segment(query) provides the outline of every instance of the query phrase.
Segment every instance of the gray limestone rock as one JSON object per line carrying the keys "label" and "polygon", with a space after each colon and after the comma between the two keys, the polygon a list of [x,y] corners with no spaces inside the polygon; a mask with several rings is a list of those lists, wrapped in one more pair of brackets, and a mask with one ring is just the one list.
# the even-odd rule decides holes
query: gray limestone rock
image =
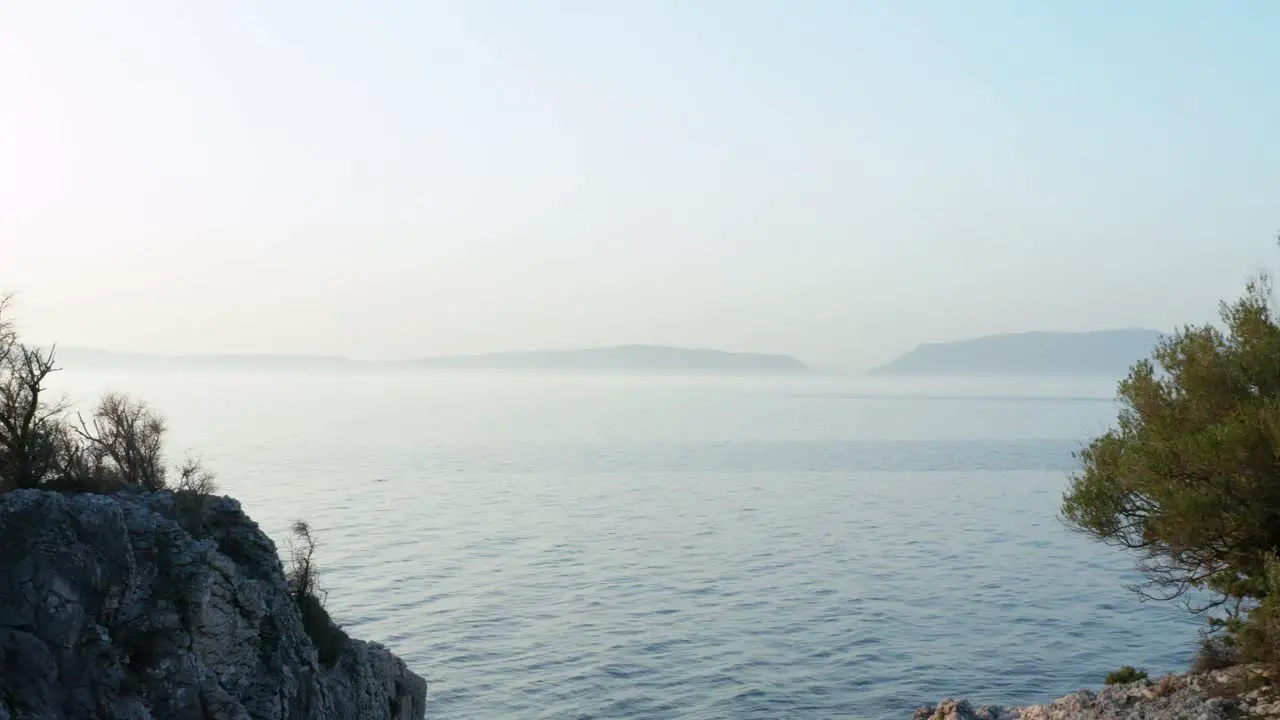
{"label": "gray limestone rock", "polygon": [[0,720],[73,718],[262,720],[415,719],[424,717],[426,682],[383,646],[350,639],[330,667],[321,663],[288,590],[276,547],[232,498],[213,499],[199,516],[170,492],[63,495],[27,489],[0,495]]}
{"label": "gray limestone rock", "polygon": [[921,706],[914,715],[916,720],[1222,720],[1245,717],[1277,717],[1280,713],[1280,702],[1274,708],[1267,703],[1274,693],[1261,691],[1239,696],[1234,692],[1250,674],[1261,672],[1257,668],[1241,666],[1207,673],[1169,675],[1157,682],[1146,680],[1128,684],[1109,686],[1096,693],[1089,690],[1081,690],[1049,704],[1007,708],[985,707],[975,711],[967,701],[948,700],[938,704]]}

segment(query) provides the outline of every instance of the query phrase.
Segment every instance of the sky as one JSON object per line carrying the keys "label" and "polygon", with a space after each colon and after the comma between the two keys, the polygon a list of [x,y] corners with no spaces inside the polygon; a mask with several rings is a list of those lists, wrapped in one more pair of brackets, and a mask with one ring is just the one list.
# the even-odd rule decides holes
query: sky
{"label": "sky", "polygon": [[43,2],[0,2],[0,288],[17,294],[16,315],[28,340],[147,352],[275,352],[340,354],[372,358],[646,343],[788,353],[822,367],[857,368],[879,363],[922,343],[1017,331],[1147,327],[1161,330],[1214,319],[1219,299],[1235,297],[1251,272],[1279,266],[1280,195],[1280,2],[1229,2],[722,0],[366,2]]}

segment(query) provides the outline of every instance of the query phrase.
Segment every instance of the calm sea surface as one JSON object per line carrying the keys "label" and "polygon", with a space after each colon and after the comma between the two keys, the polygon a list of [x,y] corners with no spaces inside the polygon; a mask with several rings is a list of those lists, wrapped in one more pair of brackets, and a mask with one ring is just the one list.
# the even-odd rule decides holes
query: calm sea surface
{"label": "calm sea surface", "polygon": [[430,682],[428,718],[908,718],[914,706],[950,695],[1003,704],[1045,701],[1089,685],[1123,663],[1160,671],[1184,667],[1193,653],[1197,626],[1173,606],[1141,602],[1123,587],[1133,580],[1128,559],[1067,532],[1055,517],[1075,450],[1114,419],[1112,380],[637,379],[473,374],[357,376],[66,374],[58,382],[78,402],[113,388],[145,398],[168,415],[174,451],[196,450],[219,475],[221,487],[282,544],[289,521],[307,518],[319,534],[330,608],[354,636],[388,644]]}

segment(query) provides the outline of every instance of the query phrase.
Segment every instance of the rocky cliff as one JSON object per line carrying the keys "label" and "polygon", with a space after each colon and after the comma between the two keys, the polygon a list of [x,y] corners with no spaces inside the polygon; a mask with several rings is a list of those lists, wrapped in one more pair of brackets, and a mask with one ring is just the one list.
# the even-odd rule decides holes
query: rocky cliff
{"label": "rocky cliff", "polygon": [[289,591],[276,547],[232,498],[211,499],[203,508],[169,493],[69,495],[38,491],[16,491],[0,496],[0,720],[69,718],[271,720],[414,719],[423,717],[426,682],[383,646],[347,639],[331,663],[321,663]]}

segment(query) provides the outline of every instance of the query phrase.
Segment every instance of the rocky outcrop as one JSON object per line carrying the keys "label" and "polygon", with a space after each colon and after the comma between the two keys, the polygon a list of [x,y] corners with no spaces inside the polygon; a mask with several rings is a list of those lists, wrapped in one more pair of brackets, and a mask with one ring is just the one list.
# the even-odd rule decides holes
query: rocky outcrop
{"label": "rocky outcrop", "polygon": [[1046,705],[1015,707],[984,706],[976,709],[967,701],[946,700],[936,705],[926,705],[915,711],[915,720],[1220,720],[1239,718],[1280,718],[1280,690],[1273,680],[1259,667],[1239,666],[1223,670],[1194,674],[1173,674],[1156,681],[1145,680],[1135,683],[1109,686],[1097,693],[1085,689]]}
{"label": "rocky outcrop", "polygon": [[106,495],[70,495],[28,490],[0,495],[0,720],[77,718],[267,720],[422,719],[427,683],[383,646],[346,639],[331,663],[321,664],[288,589],[276,547],[232,498],[211,499],[204,507],[168,492]]}

